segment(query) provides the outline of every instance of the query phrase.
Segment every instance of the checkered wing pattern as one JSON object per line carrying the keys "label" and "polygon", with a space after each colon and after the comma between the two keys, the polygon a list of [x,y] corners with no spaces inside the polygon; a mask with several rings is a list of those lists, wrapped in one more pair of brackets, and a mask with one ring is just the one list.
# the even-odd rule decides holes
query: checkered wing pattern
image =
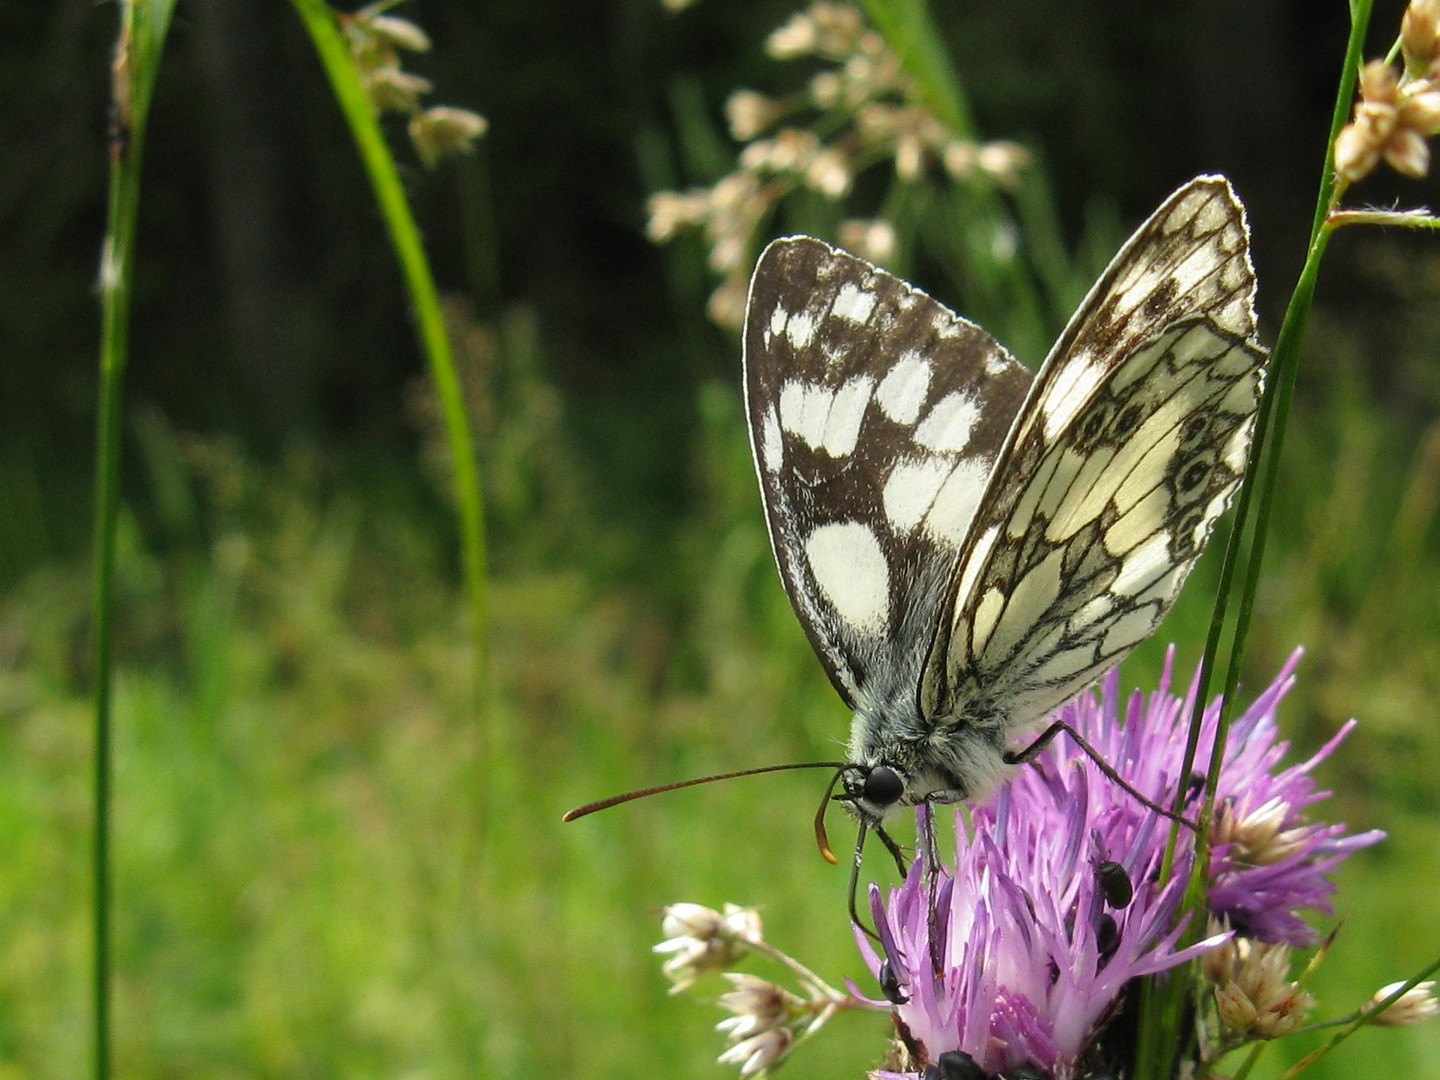
{"label": "checkered wing pattern", "polygon": [[926,715],[963,715],[977,703],[1001,702],[1010,725],[1028,724],[1069,700],[1152,632],[1169,608],[1241,479],[1248,452],[1267,354],[1255,343],[1254,282],[1243,210],[1224,178],[1203,176],[1176,193],[1140,228],[1095,285],[1042,368],[999,457],[967,538],[922,682],[921,711]]}
{"label": "checkered wing pattern", "polygon": [[758,262],[750,288],[744,338],[745,389],[752,445],[774,553],[793,607],[837,689],[852,708],[873,692],[875,681],[908,680],[913,692],[927,648],[943,619],[947,589],[999,452],[1030,384],[1030,375],[985,332],[885,271],[812,238],[793,237],[772,242]]}
{"label": "checkered wing pattern", "polygon": [[854,710],[845,793],[853,809],[877,823],[891,805],[964,799],[982,791],[1002,774],[1010,729],[1030,725],[1074,696],[1154,630],[1169,608],[1239,483],[1248,455],[1267,355],[1255,340],[1254,283],[1244,210],[1224,177],[1199,177],[1175,193],[1136,231],[1092,288],[1033,381],[988,334],[891,275],[807,237],[778,240],[763,252],[752,282],[745,328],[745,388],[752,443],[776,559],[795,610],[837,688]]}

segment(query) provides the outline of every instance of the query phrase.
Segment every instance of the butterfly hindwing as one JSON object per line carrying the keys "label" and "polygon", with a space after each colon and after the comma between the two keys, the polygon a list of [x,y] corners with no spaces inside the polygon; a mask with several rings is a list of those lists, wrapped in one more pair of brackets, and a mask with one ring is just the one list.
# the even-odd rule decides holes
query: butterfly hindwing
{"label": "butterfly hindwing", "polygon": [[797,237],[774,241],[762,254],[752,280],[745,323],[744,374],[751,440],[775,556],[791,602],[836,688],[852,707],[878,678],[917,683],[926,648],[941,617],[947,586],[996,459],[1029,385],[1030,376],[984,331],[883,270],[813,239]]}
{"label": "butterfly hindwing", "polygon": [[1254,341],[1253,280],[1243,210],[1223,178],[1201,177],[1177,192],[1139,229],[1091,291],[1040,371],[995,467],[948,592],[950,608],[930,652],[920,695],[926,715],[962,714],[976,703],[1001,703],[1010,724],[1029,724],[1076,694],[1154,630],[1172,602],[1243,474],[1266,354]]}

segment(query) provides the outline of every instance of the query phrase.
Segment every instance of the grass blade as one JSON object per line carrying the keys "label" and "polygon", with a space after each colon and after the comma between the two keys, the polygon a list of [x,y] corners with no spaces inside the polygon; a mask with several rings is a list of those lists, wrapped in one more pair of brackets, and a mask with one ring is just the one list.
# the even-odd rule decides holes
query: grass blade
{"label": "grass blade", "polygon": [[94,717],[92,886],[93,890],[93,1070],[97,1080],[109,1077],[111,957],[111,853],[113,658],[113,591],[124,374],[128,357],[128,334],[134,239],[139,206],[142,151],[149,108],[175,0],[121,0],[120,25],[112,68],[112,103],[111,160],[107,220],[98,283],[101,302],[100,405],[97,418],[96,477],[93,536],[92,661],[95,712]]}

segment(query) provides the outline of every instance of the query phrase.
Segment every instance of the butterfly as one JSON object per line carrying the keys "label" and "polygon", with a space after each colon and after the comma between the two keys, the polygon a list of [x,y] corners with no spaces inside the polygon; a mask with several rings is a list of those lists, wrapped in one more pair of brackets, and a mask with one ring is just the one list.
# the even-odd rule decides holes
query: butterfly
{"label": "butterfly", "polygon": [[851,811],[899,856],[881,825],[896,808],[983,798],[1021,759],[1011,742],[1085,689],[1154,631],[1172,603],[1243,477],[1268,356],[1256,339],[1255,287],[1244,208],[1224,177],[1202,175],[1174,192],[1127,241],[1088,293],[1034,378],[984,330],[877,266],[810,237],[776,239],[760,255],[750,286],[744,329],[744,388],[751,442],[774,556],[791,603],[829,678],[853,714],[846,760],[835,776]]}

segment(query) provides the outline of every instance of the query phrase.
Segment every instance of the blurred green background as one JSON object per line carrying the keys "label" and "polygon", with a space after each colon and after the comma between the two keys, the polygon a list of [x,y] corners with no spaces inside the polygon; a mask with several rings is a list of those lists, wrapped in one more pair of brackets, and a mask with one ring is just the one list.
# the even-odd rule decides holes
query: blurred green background
{"label": "blurred green background", "polygon": [[[116,1075],[127,1077],[727,1076],[710,1006],[668,996],[654,956],[660,906],[679,899],[759,905],[771,940],[833,981],[863,976],[844,913],[845,873],[820,862],[808,827],[822,780],[790,774],[709,786],[560,827],[561,811],[602,794],[731,768],[833,756],[848,722],[794,619],[770,561],[738,397],[738,340],[705,319],[710,281],[699,242],[654,247],[643,235],[649,193],[716,181],[734,162],[721,108],[732,89],[795,90],[805,70],[766,58],[763,38],[797,8],[786,2],[706,0],[676,15],[650,0],[556,4],[422,0],[394,12],[424,25],[436,48],[411,62],[446,101],[485,113],[491,129],[471,158],[405,176],[444,290],[477,424],[491,548],[493,705],[474,710],[444,450],[396,268],[347,133],[296,15],[281,2],[182,0],[162,68],[147,148],[129,381],[120,562],[116,839]],[[81,1076],[88,1058],[90,729],[88,557],[98,315],[93,285],[104,224],[105,108],[115,9],[85,0],[0,2],[0,1074],[0,1079]],[[1392,836],[1347,864],[1336,903],[1347,924],[1314,983],[1325,1015],[1339,1015],[1440,952],[1440,705],[1440,250],[1431,238],[1355,230],[1332,243],[1307,348],[1245,681],[1259,687],[1297,643],[1309,650],[1281,719],[1301,755],[1353,714],[1362,726],[1320,776],[1336,793],[1320,814]],[[1177,185],[1202,170],[1229,174],[1251,210],[1266,337],[1272,337],[1302,255],[1346,30],[1345,5],[1222,0],[1162,4],[980,0],[935,11],[985,137],[1021,140],[1044,165],[1077,287],[1090,280],[1131,226]],[[1311,1074],[1440,1077],[1440,1024],[1406,1032],[1362,1032]],[[793,1076],[856,1077],[884,1053],[884,1018],[844,1016],[787,1066]],[[1182,670],[1199,658],[1216,565],[1207,557],[1161,636],[1126,665],[1127,684],[1153,685],[1163,641],[1178,641]],[[1438,185],[1375,177],[1356,200],[1436,205]],[[920,267],[921,285],[996,330],[1012,321]],[[1377,10],[1371,54],[1387,48],[1401,5]],[[1011,332],[1046,340],[1066,313]],[[1300,1039],[1266,1058],[1271,1072],[1308,1045]]]}

